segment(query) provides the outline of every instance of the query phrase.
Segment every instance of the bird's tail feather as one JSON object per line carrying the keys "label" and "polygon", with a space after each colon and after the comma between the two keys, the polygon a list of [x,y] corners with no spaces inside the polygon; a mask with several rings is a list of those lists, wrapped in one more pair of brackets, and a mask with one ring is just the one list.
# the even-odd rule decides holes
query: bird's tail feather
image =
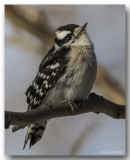
{"label": "bird's tail feather", "polygon": [[47,121],[41,121],[43,122],[33,124],[29,126],[27,131],[24,143],[23,149],[24,149],[29,139],[30,141],[30,148],[35,144],[42,138],[44,131],[46,127]]}

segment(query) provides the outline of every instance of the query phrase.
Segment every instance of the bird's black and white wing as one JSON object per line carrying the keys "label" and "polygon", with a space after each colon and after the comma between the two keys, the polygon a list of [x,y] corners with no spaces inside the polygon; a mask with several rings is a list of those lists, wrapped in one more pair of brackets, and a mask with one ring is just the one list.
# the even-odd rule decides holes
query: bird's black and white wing
{"label": "bird's black and white wing", "polygon": [[39,106],[44,98],[47,94],[52,88],[64,72],[66,67],[67,61],[67,60],[66,56],[69,50],[69,48],[63,48],[58,51],[55,51],[54,46],[47,54],[42,61],[39,67],[39,70],[35,78],[32,83],[29,87],[26,92],[28,106],[28,110],[31,110],[36,108],[39,107]]}

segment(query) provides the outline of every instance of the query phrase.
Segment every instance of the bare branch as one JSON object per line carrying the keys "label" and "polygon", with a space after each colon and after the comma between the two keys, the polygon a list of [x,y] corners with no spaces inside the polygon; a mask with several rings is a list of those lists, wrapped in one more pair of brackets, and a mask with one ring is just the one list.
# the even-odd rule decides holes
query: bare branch
{"label": "bare branch", "polygon": [[55,118],[60,117],[68,116],[72,116],[84,113],[92,112],[97,113],[104,113],[113,118],[120,119],[125,119],[125,106],[116,104],[94,93],[91,93],[89,97],[86,101],[74,102],[77,104],[74,106],[74,110],[72,111],[71,107],[67,104],[62,105],[58,106],[44,106],[28,112],[15,112],[5,111],[5,126],[6,130],[10,125],[14,125],[13,130],[14,131],[19,130],[17,129],[23,128],[31,124],[47,119]]}

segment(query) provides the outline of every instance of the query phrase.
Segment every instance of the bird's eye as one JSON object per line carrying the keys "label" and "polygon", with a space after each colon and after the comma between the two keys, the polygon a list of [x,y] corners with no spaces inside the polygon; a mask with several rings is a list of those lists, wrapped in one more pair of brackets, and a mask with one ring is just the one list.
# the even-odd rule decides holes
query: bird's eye
{"label": "bird's eye", "polygon": [[68,41],[71,37],[71,35],[69,33],[66,38]]}

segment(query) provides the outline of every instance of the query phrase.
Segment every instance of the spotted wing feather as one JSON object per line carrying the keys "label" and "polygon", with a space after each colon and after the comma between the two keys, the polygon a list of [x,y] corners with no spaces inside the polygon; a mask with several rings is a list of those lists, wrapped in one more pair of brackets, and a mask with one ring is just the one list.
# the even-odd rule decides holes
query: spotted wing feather
{"label": "spotted wing feather", "polygon": [[29,108],[29,110],[37,108],[41,103],[44,98],[60,77],[64,72],[66,67],[67,60],[66,56],[69,50],[68,48],[62,48],[62,49],[54,53],[54,49],[51,49],[49,53],[48,51],[48,56],[45,56],[45,57],[42,61],[39,67],[39,70],[35,78],[32,83],[29,87],[26,92],[27,99],[27,103],[29,104],[28,110]]}

